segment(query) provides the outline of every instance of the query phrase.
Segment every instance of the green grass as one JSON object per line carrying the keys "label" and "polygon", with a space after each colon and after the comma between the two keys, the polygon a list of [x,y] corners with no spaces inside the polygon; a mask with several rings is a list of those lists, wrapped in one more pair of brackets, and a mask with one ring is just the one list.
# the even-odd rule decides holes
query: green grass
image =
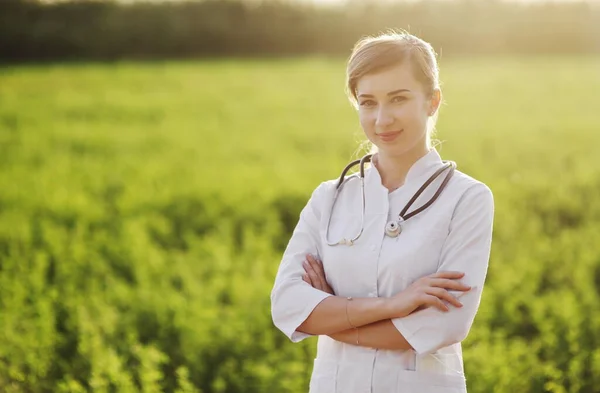
{"label": "green grass", "polygon": [[[268,296],[282,250],[303,204],[319,182],[338,176],[345,163],[356,156],[362,136],[356,115],[344,95],[344,61],[313,58],[290,60],[140,63],[4,67],[0,71],[0,329],[0,387],[9,392],[84,391],[153,391],[252,392],[298,392],[306,390],[315,341],[292,345],[270,322]],[[600,250],[600,205],[595,201],[600,191],[600,109],[596,95],[600,88],[600,57],[564,57],[441,59],[444,103],[437,128],[441,155],[458,163],[459,169],[487,183],[494,192],[496,203],[495,235],[489,274],[480,312],[464,347],[470,392],[592,392],[600,382]]]}

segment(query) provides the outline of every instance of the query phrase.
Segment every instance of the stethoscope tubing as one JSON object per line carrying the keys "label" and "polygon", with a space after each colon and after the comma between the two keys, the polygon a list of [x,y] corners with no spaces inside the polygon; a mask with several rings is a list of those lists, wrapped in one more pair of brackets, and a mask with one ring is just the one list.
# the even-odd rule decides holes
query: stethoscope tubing
{"label": "stethoscope tubing", "polygon": [[[364,165],[371,160],[373,154],[367,154],[360,159],[352,161],[343,170],[337,183],[325,235],[328,246],[346,245],[351,246],[360,238],[364,230],[365,211],[366,203],[364,185],[365,178],[364,169]],[[361,200],[361,224],[360,229],[357,235],[350,239],[342,238],[340,241],[333,243],[329,241],[329,230],[335,204],[345,182],[356,176],[356,175],[346,178],[347,171],[359,163],[359,176],[362,197]],[[444,161],[445,165],[434,173],[419,189],[408,202],[400,213],[398,223],[403,222],[425,210],[435,202],[448,183],[455,171],[456,165],[453,161]],[[422,206],[411,213],[406,213],[410,207],[433,181],[448,169],[450,170],[431,199]]]}

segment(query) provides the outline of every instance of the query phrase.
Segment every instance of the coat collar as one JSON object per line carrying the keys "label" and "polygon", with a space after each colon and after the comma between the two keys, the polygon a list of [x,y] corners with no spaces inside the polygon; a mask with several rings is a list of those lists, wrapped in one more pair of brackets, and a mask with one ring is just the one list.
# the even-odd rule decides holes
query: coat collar
{"label": "coat collar", "polygon": [[[420,178],[438,168],[443,162],[440,155],[434,147],[429,152],[417,160],[410,168],[406,176],[403,186],[414,182],[420,179]],[[379,172],[375,165],[371,164],[367,171],[366,176],[369,180],[375,181],[379,184],[381,184],[381,177]]]}

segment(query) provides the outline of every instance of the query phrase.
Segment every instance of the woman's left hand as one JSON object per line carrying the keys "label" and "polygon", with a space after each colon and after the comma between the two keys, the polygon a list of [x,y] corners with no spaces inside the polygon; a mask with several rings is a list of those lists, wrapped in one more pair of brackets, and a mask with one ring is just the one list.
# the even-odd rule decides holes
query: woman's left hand
{"label": "woman's left hand", "polygon": [[321,261],[315,258],[310,255],[308,255],[306,260],[303,262],[303,266],[306,272],[303,276],[303,280],[315,288],[330,294],[335,295],[334,292],[327,282],[323,266]]}

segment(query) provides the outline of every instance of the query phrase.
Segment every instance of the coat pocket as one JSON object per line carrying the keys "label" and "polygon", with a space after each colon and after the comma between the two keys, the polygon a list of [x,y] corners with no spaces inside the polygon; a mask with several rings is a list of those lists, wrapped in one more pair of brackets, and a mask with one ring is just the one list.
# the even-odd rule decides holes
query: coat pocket
{"label": "coat pocket", "polygon": [[466,393],[466,381],[463,375],[451,375],[417,371],[399,370],[395,393]]}
{"label": "coat pocket", "polygon": [[437,353],[422,355],[417,355],[415,361],[415,370],[421,372],[426,372],[439,374],[456,375],[462,376],[464,371],[462,358],[458,353],[454,352],[445,353],[437,352]]}
{"label": "coat pocket", "polygon": [[313,364],[313,369],[309,389],[309,393],[336,393],[336,387],[337,371],[338,367],[337,362],[333,361],[316,358]]}

